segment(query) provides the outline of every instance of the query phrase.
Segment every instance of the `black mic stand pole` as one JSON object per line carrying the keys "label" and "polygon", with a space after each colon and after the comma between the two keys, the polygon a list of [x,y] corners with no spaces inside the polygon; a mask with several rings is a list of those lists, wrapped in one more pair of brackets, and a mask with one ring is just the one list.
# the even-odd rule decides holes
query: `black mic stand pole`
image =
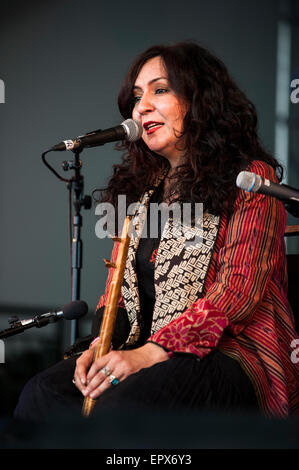
{"label": "black mic stand pole", "polygon": [[[80,276],[82,265],[82,242],[81,237],[82,217],[80,212],[81,210],[81,196],[83,192],[83,177],[80,173],[80,164],[79,157],[80,151],[75,151],[75,161],[74,165],[75,175],[70,183],[74,191],[74,196],[73,203],[75,212],[72,221],[72,228],[73,226],[71,245],[71,299],[72,301],[80,299]],[[71,320],[70,342],[71,346],[79,335],[79,328],[77,320]]]}
{"label": "black mic stand pole", "polygon": [[[73,161],[62,161],[62,167],[64,171],[67,171],[73,169],[75,173],[73,177],[69,179],[63,178],[46,160],[46,154],[54,150],[53,149],[49,149],[42,154],[42,160],[49,170],[52,171],[59,180],[66,182],[70,197],[69,202],[69,206],[70,216],[72,206],[71,202],[72,196],[72,188],[74,191],[73,201],[74,209],[74,215],[72,219],[72,227],[70,222],[69,225],[70,244],[71,272],[71,295],[72,301],[80,300],[80,276],[82,265],[82,242],[81,237],[82,217],[80,212],[82,206],[86,209],[91,209],[91,196],[83,196],[84,179],[80,172],[82,164],[79,158],[79,156],[84,147],[80,146],[73,151],[75,157]],[[71,320],[70,331],[70,344],[73,345],[75,341],[79,336],[79,329],[78,320]]]}
{"label": "black mic stand pole", "polygon": [[[85,209],[89,209],[91,206],[91,200],[90,196],[83,197],[84,179],[80,172],[82,164],[79,158],[82,148],[74,149],[74,162],[64,162],[63,165],[65,170],[70,169],[74,169],[75,174],[68,184],[70,191],[73,189],[74,194],[73,198],[74,214],[72,218],[72,228],[71,251],[71,301],[80,300],[80,283],[81,277],[80,277],[82,266],[82,254],[83,246],[81,238],[81,231],[82,223],[81,208],[83,205]],[[79,327],[78,320],[71,320],[70,342],[71,346],[79,336]]]}

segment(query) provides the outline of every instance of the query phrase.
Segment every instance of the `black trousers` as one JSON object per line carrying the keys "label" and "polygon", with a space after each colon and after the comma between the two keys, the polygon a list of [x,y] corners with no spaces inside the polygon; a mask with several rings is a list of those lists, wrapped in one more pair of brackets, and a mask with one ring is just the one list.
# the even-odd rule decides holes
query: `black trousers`
{"label": "black trousers", "polygon": [[[148,368],[143,369],[116,385],[112,386],[99,397],[93,410],[93,416],[109,411],[126,411],[131,409],[143,411],[188,411],[192,410],[215,411],[258,411],[257,400],[251,382],[237,361],[216,350],[201,360],[192,355],[182,354]],[[70,413],[80,416],[83,403],[83,396],[72,382],[76,358],[71,358],[60,362],[32,378],[25,386],[20,396],[14,415],[18,420],[40,421]]]}

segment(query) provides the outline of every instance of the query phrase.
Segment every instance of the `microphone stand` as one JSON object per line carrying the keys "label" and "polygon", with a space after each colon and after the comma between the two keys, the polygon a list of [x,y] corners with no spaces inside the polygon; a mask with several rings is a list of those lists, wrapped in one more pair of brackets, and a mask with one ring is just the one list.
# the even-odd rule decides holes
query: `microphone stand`
{"label": "microphone stand", "polygon": [[[45,155],[53,150],[51,148],[42,154],[42,159],[45,165],[56,175],[58,179],[67,183],[67,187],[70,193],[70,201],[72,198],[72,189],[73,191],[73,198],[74,214],[72,218],[72,225],[70,224],[70,246],[71,268],[71,301],[80,300],[80,287],[82,263],[83,251],[83,246],[81,238],[82,219],[81,212],[82,205],[86,209],[91,209],[91,196],[83,196],[84,183],[84,179],[81,173],[82,162],[79,157],[83,149],[81,146],[73,150],[74,156],[74,161],[63,161],[62,164],[63,171],[74,170],[74,176],[69,179],[64,178],[59,175],[45,159]],[[71,320],[69,336],[70,334],[70,344],[73,345],[75,341],[79,336],[79,325],[78,320]],[[71,218],[71,201],[69,209]]]}
{"label": "microphone stand", "polygon": [[[91,209],[91,200],[90,196],[83,197],[84,180],[80,172],[82,164],[79,158],[82,149],[75,149],[74,154],[75,158],[71,165],[68,163],[73,168],[75,173],[74,176],[69,183],[71,191],[73,185],[74,195],[73,201],[74,209],[74,214],[72,220],[73,228],[72,232],[71,251],[71,301],[80,300],[80,286],[82,263],[83,245],[81,237],[82,220],[81,211],[82,206],[86,209]],[[79,327],[78,320],[71,320],[71,326],[70,339],[72,345],[79,336]]]}

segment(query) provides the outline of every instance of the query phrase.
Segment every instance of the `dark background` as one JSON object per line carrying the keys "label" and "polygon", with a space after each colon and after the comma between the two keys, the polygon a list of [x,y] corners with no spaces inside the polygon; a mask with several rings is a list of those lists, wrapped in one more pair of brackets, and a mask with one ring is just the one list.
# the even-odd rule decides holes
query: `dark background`
{"label": "dark background", "polygon": [[[154,2],[106,2],[94,0],[36,1],[17,2],[13,0],[0,2],[0,78],[5,82],[5,103],[0,105],[0,250],[0,330],[8,328],[8,316],[15,314],[25,318],[60,307],[71,300],[70,261],[68,239],[68,195],[66,185],[58,180],[41,162],[41,153],[58,142],[98,128],[106,128],[119,124],[122,120],[117,107],[118,90],[129,65],[138,53],[156,43],[192,39],[200,42],[224,61],[235,80],[257,107],[260,137],[266,149],[274,153],[286,169],[286,183],[299,188],[299,106],[290,102],[290,81],[299,77],[299,6],[297,1],[261,0],[196,0]],[[63,350],[69,345],[69,327],[63,321],[42,329],[33,329],[5,340],[5,364],[0,364],[0,414],[10,414],[23,384],[29,377],[62,357]],[[82,240],[84,245],[81,296],[89,305],[89,315],[80,323],[81,335],[89,334],[91,318],[104,287],[107,273],[101,258],[109,258],[113,242],[98,239],[95,234],[96,217],[93,209],[83,212]],[[105,184],[120,156],[111,143],[103,147],[86,150],[82,154],[85,194],[91,194],[92,190]],[[49,160],[62,175],[61,163],[70,154],[50,153]],[[287,245],[289,253],[298,251],[296,241]],[[289,223],[297,222],[289,216]]]}

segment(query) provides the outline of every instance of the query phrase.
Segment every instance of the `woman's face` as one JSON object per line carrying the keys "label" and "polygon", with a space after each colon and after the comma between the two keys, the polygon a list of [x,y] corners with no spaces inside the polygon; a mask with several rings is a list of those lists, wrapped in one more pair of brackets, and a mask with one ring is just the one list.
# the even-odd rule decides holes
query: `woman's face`
{"label": "woman's face", "polygon": [[136,80],[134,88],[135,105],[131,116],[143,125],[143,131],[142,138],[150,150],[168,159],[172,167],[177,166],[183,154],[182,143],[178,144],[178,138],[181,134],[183,127],[183,120],[187,110],[187,105],[175,93],[169,86],[168,77],[163,62],[160,57],[154,57],[146,62],[142,68]]}

